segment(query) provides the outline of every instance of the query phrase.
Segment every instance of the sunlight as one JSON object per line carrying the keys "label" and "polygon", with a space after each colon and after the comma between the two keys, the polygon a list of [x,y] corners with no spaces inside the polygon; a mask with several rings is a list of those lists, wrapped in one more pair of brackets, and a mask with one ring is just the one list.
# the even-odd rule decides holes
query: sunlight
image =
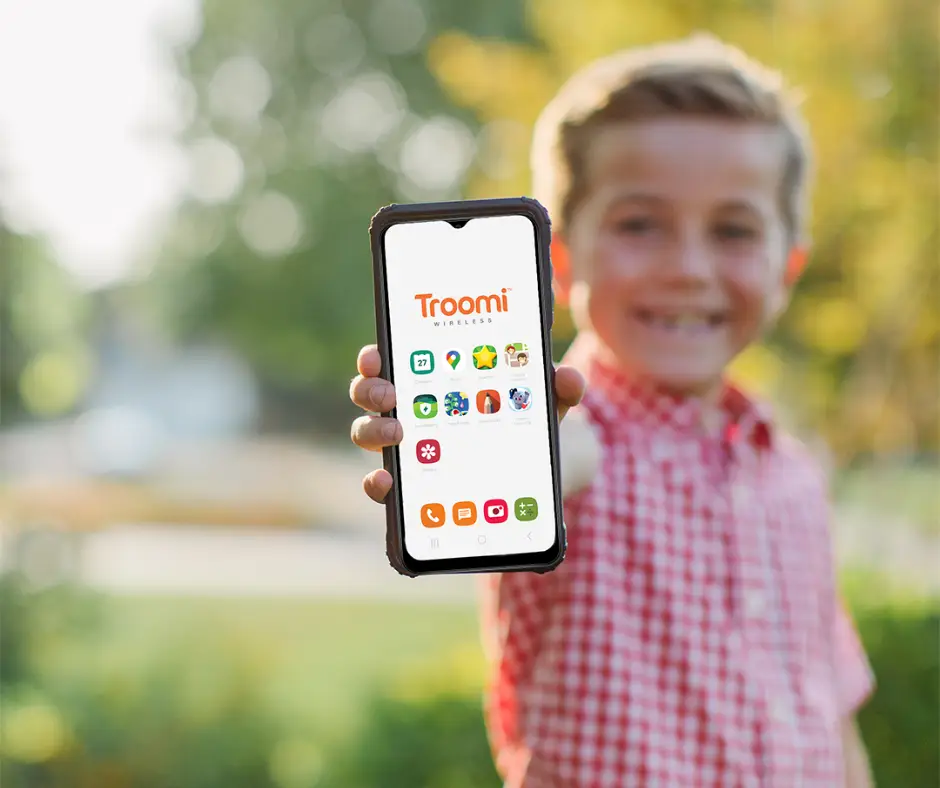
{"label": "sunlight", "polygon": [[185,163],[180,152],[165,139],[178,127],[184,103],[173,64],[165,47],[191,41],[198,33],[200,15],[197,0],[91,0],[78,4],[64,0],[0,0],[0,133],[4,179],[0,203],[15,231],[47,234],[60,261],[86,287],[100,287],[129,275],[137,258],[153,239],[162,216],[172,209],[185,183]]}

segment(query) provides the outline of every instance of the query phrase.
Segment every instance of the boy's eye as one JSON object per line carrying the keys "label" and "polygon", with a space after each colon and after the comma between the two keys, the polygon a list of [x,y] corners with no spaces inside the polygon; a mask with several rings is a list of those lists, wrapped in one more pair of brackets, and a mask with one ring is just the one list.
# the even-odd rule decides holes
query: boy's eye
{"label": "boy's eye", "polygon": [[755,229],[747,225],[731,223],[719,224],[715,229],[715,233],[721,240],[747,240],[755,238],[758,235]]}
{"label": "boy's eye", "polygon": [[651,217],[639,216],[621,218],[615,221],[615,227],[618,232],[633,234],[642,234],[650,231],[655,228],[655,222]]}

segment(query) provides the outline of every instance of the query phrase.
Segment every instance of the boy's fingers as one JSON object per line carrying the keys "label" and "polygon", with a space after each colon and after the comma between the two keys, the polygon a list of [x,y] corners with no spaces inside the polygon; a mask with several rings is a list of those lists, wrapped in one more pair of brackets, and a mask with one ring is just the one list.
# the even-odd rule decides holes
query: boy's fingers
{"label": "boy's fingers", "polygon": [[381,358],[377,346],[373,344],[365,346],[361,349],[357,359],[357,369],[360,375],[366,378],[374,378],[379,376],[381,372]]}
{"label": "boy's fingers", "polygon": [[360,375],[353,379],[350,385],[350,399],[358,406],[365,410],[378,413],[390,412],[395,406],[396,402],[394,387],[385,380],[374,377],[364,377]]}
{"label": "boy's fingers", "polygon": [[364,476],[363,483],[363,488],[368,497],[378,503],[384,503],[386,497],[392,485],[392,478],[388,471],[382,469],[378,469]]}
{"label": "boy's fingers", "polygon": [[370,451],[380,451],[386,447],[398,444],[402,438],[402,428],[397,419],[370,415],[357,418],[352,424],[351,433],[351,438],[354,444],[363,449]]}
{"label": "boy's fingers", "polygon": [[560,366],[555,369],[555,391],[558,404],[558,412],[559,420],[563,419],[569,409],[579,404],[585,391],[585,381],[582,375],[572,367]]}

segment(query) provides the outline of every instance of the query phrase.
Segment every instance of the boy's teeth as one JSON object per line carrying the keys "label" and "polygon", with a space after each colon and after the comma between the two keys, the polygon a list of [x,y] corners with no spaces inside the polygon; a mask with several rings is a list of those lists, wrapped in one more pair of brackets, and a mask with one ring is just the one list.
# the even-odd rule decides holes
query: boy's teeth
{"label": "boy's teeth", "polygon": [[655,314],[644,310],[638,314],[644,321],[661,328],[692,333],[700,332],[718,325],[721,321],[704,316],[693,314],[675,314],[671,315]]}

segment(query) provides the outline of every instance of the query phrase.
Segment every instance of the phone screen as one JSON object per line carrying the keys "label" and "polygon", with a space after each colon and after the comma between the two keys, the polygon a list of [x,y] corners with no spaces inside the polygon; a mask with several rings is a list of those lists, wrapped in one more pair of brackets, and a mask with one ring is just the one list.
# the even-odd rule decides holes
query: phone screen
{"label": "phone screen", "polygon": [[392,375],[397,397],[397,416],[404,429],[399,450],[400,493],[406,553],[420,561],[536,553],[550,550],[556,542],[556,510],[549,426],[550,408],[546,369],[552,362],[543,340],[536,226],[524,214],[473,218],[460,228],[442,220],[393,224],[384,235],[384,252]]}

